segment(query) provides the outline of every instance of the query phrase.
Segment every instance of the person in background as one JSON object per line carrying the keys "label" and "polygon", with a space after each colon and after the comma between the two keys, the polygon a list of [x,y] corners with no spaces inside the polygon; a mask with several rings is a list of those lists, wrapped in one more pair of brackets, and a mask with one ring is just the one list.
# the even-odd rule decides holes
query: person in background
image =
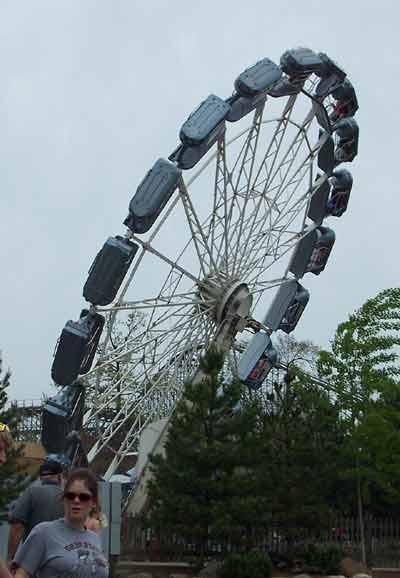
{"label": "person in background", "polygon": [[95,505],[90,511],[88,517],[86,521],[85,526],[88,530],[92,530],[98,535],[100,535],[102,528],[107,528],[108,524],[107,518],[101,509],[100,501],[98,498]]}
{"label": "person in background", "polygon": [[8,559],[10,564],[15,555],[17,548],[21,541],[25,540],[33,528],[39,523],[46,521],[51,521],[63,516],[62,489],[62,466],[59,462],[47,459],[40,467],[39,473],[40,479],[30,484],[15,502],[9,514],[10,532],[8,550]]}
{"label": "person in background", "polygon": [[86,519],[85,525],[86,529],[90,530],[94,532],[98,535],[100,535],[102,527],[99,509],[97,504],[95,504],[95,505],[89,512],[87,520]]}
{"label": "person in background", "polygon": [[[13,442],[9,427],[5,424],[0,422],[0,466],[5,464],[7,460],[7,454],[8,450],[13,446]],[[12,578],[10,573],[5,562],[0,558],[0,578]]]}
{"label": "person in background", "polygon": [[109,574],[107,561],[103,553],[99,537],[92,530],[87,530],[85,526],[90,510],[95,507],[98,497],[97,479],[91,471],[85,468],[77,468],[71,472],[65,484],[64,495],[64,518],[50,522],[44,522],[35,526],[23,544],[19,548],[15,558],[16,569],[15,578],[54,578],[58,577],[69,578],[108,578]]}

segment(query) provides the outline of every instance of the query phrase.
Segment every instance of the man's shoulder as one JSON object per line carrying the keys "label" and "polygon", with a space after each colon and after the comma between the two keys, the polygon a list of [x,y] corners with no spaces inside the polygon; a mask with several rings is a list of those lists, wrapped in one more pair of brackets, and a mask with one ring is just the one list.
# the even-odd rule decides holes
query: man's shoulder
{"label": "man's shoulder", "polygon": [[36,479],[31,482],[27,488],[27,489],[39,486],[43,483],[42,482],[40,479]]}
{"label": "man's shoulder", "polygon": [[[62,488],[57,485],[45,485],[41,486],[38,486],[32,489],[31,494],[31,500],[32,508],[36,516],[44,518],[45,519],[54,519],[54,514],[58,512],[63,512],[62,493]],[[48,518],[50,511],[51,515]]]}
{"label": "man's shoulder", "polygon": [[60,485],[55,483],[49,484],[51,483],[45,483],[41,482],[41,483],[31,487],[30,491],[31,491],[32,494],[42,495],[41,494],[47,495],[45,494],[59,494],[63,491],[62,490]]}
{"label": "man's shoulder", "polygon": [[10,509],[9,514],[9,521],[13,523],[17,522],[26,523],[28,516],[29,518],[30,511],[32,504],[32,494],[35,487],[37,487],[37,483],[31,482],[23,491],[17,498],[13,503]]}
{"label": "man's shoulder", "polygon": [[[37,486],[31,489],[31,507],[37,517],[44,519],[49,519],[49,514],[51,512],[50,519],[54,519],[54,514],[63,511],[62,496],[62,488],[58,485],[40,485],[42,486]],[[42,518],[42,514],[44,514]]]}
{"label": "man's shoulder", "polygon": [[28,495],[37,487],[41,486],[41,481],[39,480],[34,480],[26,486],[22,493],[21,492],[20,496],[24,495]]}

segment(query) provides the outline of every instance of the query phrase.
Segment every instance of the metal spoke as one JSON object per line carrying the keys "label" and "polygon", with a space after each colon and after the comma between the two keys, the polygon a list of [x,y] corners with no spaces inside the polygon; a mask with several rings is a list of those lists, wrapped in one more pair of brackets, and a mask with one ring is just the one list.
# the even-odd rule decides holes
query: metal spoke
{"label": "metal spoke", "polygon": [[[264,184],[263,193],[260,197],[253,214],[250,218],[246,227],[249,232],[245,241],[240,244],[241,250],[239,248],[239,243],[236,255],[236,261],[238,264],[238,268],[242,266],[242,263],[246,256],[251,255],[255,244],[255,240],[260,232],[263,222],[261,219],[257,227],[257,218],[265,202],[264,198],[268,191],[269,185],[273,183],[275,178],[279,175],[280,179],[279,185],[273,197],[269,197],[269,202],[267,206],[266,214],[263,219],[272,212],[272,207],[276,206],[279,199],[285,190],[284,186],[287,178],[305,138],[312,119],[312,114],[309,113],[304,122],[299,128],[280,164],[276,167],[275,172],[268,176]],[[299,171],[304,170],[304,163],[303,161],[293,175],[296,176]],[[283,175],[281,174],[282,166],[285,167]],[[285,123],[287,128],[289,123]],[[309,158],[312,153],[308,153]],[[274,157],[274,166],[276,157]],[[308,157],[305,162],[309,161]],[[240,259],[237,257],[241,255]]]}
{"label": "metal spoke", "polygon": [[[96,431],[96,441],[88,454],[91,461],[106,449],[114,454],[106,473],[107,479],[133,450],[137,450],[141,433],[151,422],[171,414],[186,382],[197,376],[200,359],[211,343],[216,343],[229,353],[225,370],[233,376],[237,370],[237,358],[244,347],[237,335],[252,328],[249,319],[259,304],[264,307],[263,297],[290,278],[288,267],[290,252],[306,229],[306,217],[313,188],[315,162],[321,142],[311,146],[313,126],[318,131],[313,104],[304,110],[305,94],[286,97],[280,113],[273,109],[280,99],[266,98],[247,120],[239,121],[240,131],[234,138],[228,138],[229,123],[197,171],[183,172],[177,187],[148,235],[126,233],[140,248],[117,300],[109,306],[96,308],[107,316],[107,329],[96,364],[85,377],[88,384],[96,383],[94,399],[84,418],[87,431]],[[310,79],[303,90],[312,90],[316,79]],[[241,291],[250,293],[247,307]],[[243,298],[243,312],[234,308]],[[145,292],[149,272],[149,292]],[[137,315],[129,326],[132,314]]]}
{"label": "metal spoke", "polygon": [[[221,245],[223,244],[225,249],[225,262],[230,258],[230,251],[232,247],[231,239],[229,238],[232,225],[232,221],[235,209],[239,209],[243,213],[246,209],[251,181],[256,159],[256,153],[260,130],[264,106],[260,106],[255,112],[251,128],[248,133],[247,137],[238,157],[235,167],[237,173],[233,189],[233,194],[230,200],[230,205],[228,210],[228,203],[226,198],[224,205],[224,236],[222,240]],[[245,181],[244,190],[238,189],[244,175]],[[239,225],[238,239],[240,238],[242,230],[242,220]],[[226,160],[225,154],[221,158],[225,168]],[[244,195],[244,203],[240,209],[240,204],[243,199],[241,195]]]}
{"label": "metal spoke", "polygon": [[154,255],[169,265],[174,269],[180,272],[196,283],[198,280],[198,278],[172,260],[156,249],[148,242],[147,242],[133,234],[132,234],[131,238],[136,242],[142,246],[144,250]]}
{"label": "metal spoke", "polygon": [[[258,259],[257,254],[262,253],[267,256],[271,248],[270,237],[274,245],[277,241],[273,239],[275,233],[279,233],[278,242],[284,232],[285,233],[301,211],[308,203],[308,197],[307,193],[296,199],[289,209],[288,205],[296,194],[304,179],[308,175],[312,166],[308,160],[301,166],[302,174],[296,179],[287,184],[288,188],[294,185],[290,194],[279,209],[275,211],[276,215],[274,219],[272,217],[273,211],[269,210],[267,212],[269,220],[267,229],[265,226],[265,219],[264,215],[260,218],[258,222],[252,222],[253,229],[251,238],[249,234],[246,246],[241,253],[241,257],[240,261],[242,271],[247,271],[254,265],[254,261]],[[303,218],[301,225],[295,234],[299,234],[303,230],[304,224]],[[273,201],[277,204],[277,195]],[[283,222],[280,228],[277,226]],[[293,230],[290,235],[293,237]],[[298,176],[296,171],[296,177]]]}
{"label": "metal spoke", "polygon": [[218,268],[213,257],[212,250],[209,245],[201,224],[190,198],[188,191],[182,178],[179,184],[179,191],[184,208],[194,244],[198,255],[200,266],[203,276],[207,275],[210,270],[218,274]]}
{"label": "metal spoke", "polygon": [[[261,174],[266,171],[267,175],[273,170],[279,154],[289,124],[288,123],[297,97],[293,96],[288,101],[281,118],[279,119],[272,138],[252,183],[251,184],[251,190],[256,191],[259,184],[259,179]],[[242,231],[245,214],[241,213],[238,218],[238,222],[232,223],[231,235],[235,236],[237,240],[237,247],[233,262],[233,271],[236,272],[237,268],[237,262],[241,240],[240,236],[237,236],[237,227],[239,222]],[[268,176],[267,177],[266,182],[260,195],[259,200],[255,208],[251,213],[254,220],[257,218],[258,212],[263,202],[263,197],[267,188]],[[271,167],[268,170],[268,161]],[[248,223],[245,224],[247,229]]]}

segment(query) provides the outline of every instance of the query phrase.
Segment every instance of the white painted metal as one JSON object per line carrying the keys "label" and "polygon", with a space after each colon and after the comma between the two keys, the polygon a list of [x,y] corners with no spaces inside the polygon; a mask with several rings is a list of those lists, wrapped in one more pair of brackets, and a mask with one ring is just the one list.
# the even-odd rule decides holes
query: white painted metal
{"label": "white painted metal", "polygon": [[[195,374],[201,356],[213,341],[228,352],[237,349],[236,335],[246,329],[252,331],[256,318],[262,318],[269,303],[260,304],[267,291],[288,279],[288,264],[291,250],[306,230],[306,218],[315,172],[315,161],[321,144],[312,101],[302,95],[281,99],[269,99],[256,110],[248,127],[240,120],[238,134],[229,140],[228,133],[236,126],[227,124],[227,131],[208,155],[199,170],[185,173],[168,205],[148,235],[127,235],[142,247],[115,305],[100,310],[108,312],[107,330],[96,365],[86,379],[95,393],[85,419],[85,428],[96,432],[98,436],[89,453],[90,462],[106,448],[114,452],[106,473],[106,480],[115,472],[123,460],[138,448],[140,434],[149,423],[167,417],[171,414],[185,382]],[[127,330],[128,313],[137,315]]]}

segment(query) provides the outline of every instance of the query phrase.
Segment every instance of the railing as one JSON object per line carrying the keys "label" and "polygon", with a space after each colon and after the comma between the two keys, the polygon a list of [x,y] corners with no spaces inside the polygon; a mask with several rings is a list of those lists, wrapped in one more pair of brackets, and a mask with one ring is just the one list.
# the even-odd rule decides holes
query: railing
{"label": "railing", "polygon": [[19,419],[16,436],[17,440],[24,443],[31,442],[39,442],[41,437],[42,417],[42,411],[43,399],[25,399],[23,400],[15,400],[10,402],[10,407],[16,409]]}
{"label": "railing", "polygon": [[[32,442],[36,442],[40,443],[41,439],[42,421],[42,409],[46,399],[32,399],[14,400],[9,402],[7,406],[16,409],[19,420],[17,428],[16,437],[17,441],[24,443]],[[107,423],[109,422],[115,417],[116,409],[111,409],[103,411],[99,416]],[[99,432],[90,429],[86,432],[96,434]]]}
{"label": "railing", "polygon": [[[336,519],[329,529],[303,528],[291,528],[280,526],[278,522],[272,523],[262,534],[258,533],[254,538],[254,542],[258,548],[276,556],[288,554],[296,547],[307,544],[312,543],[324,546],[339,545],[343,548],[345,554],[356,560],[361,560],[361,536],[358,518],[344,517]],[[122,546],[122,554],[134,560],[185,560],[200,553],[200,548],[195,540],[186,540],[162,531],[157,537],[136,518],[127,516],[123,518],[121,542]],[[389,518],[375,518],[365,515],[365,525],[364,529],[366,544],[367,563],[371,566],[388,567],[400,567],[400,520]],[[208,543],[208,555],[217,557],[225,551],[232,551],[237,550],[239,546],[228,543],[223,546],[218,544]]]}

